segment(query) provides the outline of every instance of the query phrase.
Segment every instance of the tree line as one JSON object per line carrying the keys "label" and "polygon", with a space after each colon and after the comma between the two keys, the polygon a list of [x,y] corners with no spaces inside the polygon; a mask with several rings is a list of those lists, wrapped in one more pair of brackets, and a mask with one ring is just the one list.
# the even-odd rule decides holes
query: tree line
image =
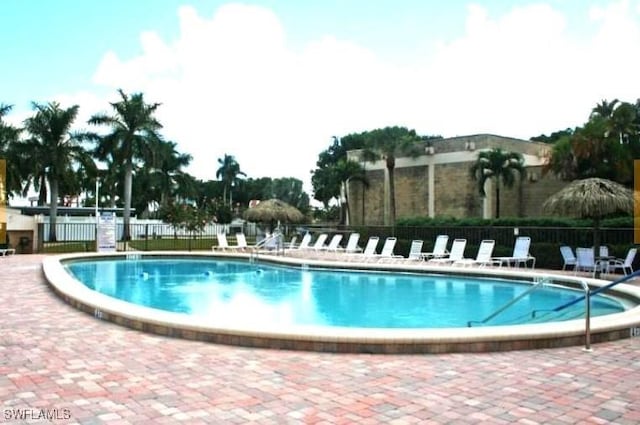
{"label": "tree line", "polygon": [[[164,139],[161,133],[163,127],[155,115],[161,103],[147,103],[142,93],[128,94],[119,89],[117,101],[110,103],[111,113],[93,114],[87,123],[94,131],[74,131],[79,110],[78,104],[65,108],[55,101],[47,104],[32,103],[33,115],[26,119],[21,127],[9,124],[5,119],[12,109],[12,105],[0,104],[0,157],[7,162],[7,173],[4,185],[9,196],[26,196],[32,189],[38,193],[38,206],[45,206],[49,198],[50,231],[49,240],[56,241],[57,208],[66,199],[82,199],[83,206],[100,205],[123,208],[124,239],[130,239],[129,226],[132,208],[142,217],[173,218],[178,216],[175,212],[190,209],[199,213],[199,219],[226,223],[253,199],[265,199],[277,197],[307,212],[310,198],[303,190],[301,181],[295,178],[246,178],[232,154],[218,159],[217,180],[199,180],[185,171],[192,159],[191,155],[177,151],[177,142]],[[96,199],[96,187],[100,193],[100,199]]]}
{"label": "tree line", "polygon": [[[606,178],[628,186],[633,183],[633,160],[640,158],[640,99],[633,103],[615,100],[611,101],[603,100],[594,107],[586,123],[573,129],[569,128],[529,139],[554,145],[544,167],[544,173],[553,173],[567,181],[592,177]],[[385,202],[384,223],[395,224],[395,197],[394,178],[395,160],[398,155],[414,157],[423,153],[418,147],[418,142],[439,140],[440,136],[421,136],[411,129],[396,126],[377,129],[333,138],[331,145],[319,155],[316,167],[312,172],[312,182],[315,198],[327,208],[334,202],[339,206],[339,216],[335,218],[343,224],[348,224],[349,205],[346,188],[349,181],[356,180],[367,184],[364,165],[368,161],[384,160],[387,172],[385,176],[388,196]],[[511,187],[516,181],[516,177],[524,172],[524,159],[520,153],[504,151],[497,148],[479,152],[475,162],[470,166],[469,173],[470,183],[475,183],[479,194],[486,197],[485,184],[488,180],[495,180],[496,217],[500,217],[500,187]],[[362,150],[364,163],[349,161],[346,155],[348,150]]]}
{"label": "tree line", "polygon": [[[248,178],[232,154],[218,159],[217,180],[198,180],[184,170],[192,160],[191,155],[179,152],[175,142],[163,139],[162,124],[154,117],[160,103],[147,103],[142,93],[128,94],[118,90],[119,100],[111,103],[111,114],[94,114],[87,123],[93,128],[106,130],[106,135],[93,131],[73,131],[79,108],[78,104],[65,109],[56,102],[45,104],[32,103],[34,114],[25,120],[22,127],[11,126],[4,119],[13,107],[0,103],[0,158],[7,158],[7,179],[5,186],[9,195],[25,196],[32,189],[38,191],[38,205],[45,205],[50,198],[51,240],[55,240],[55,224],[58,203],[66,196],[84,194],[83,206],[94,206],[96,181],[100,188],[100,205],[123,207],[125,238],[129,238],[129,224],[132,208],[141,215],[162,218],[170,221],[185,220],[185,211],[190,211],[191,221],[214,221],[227,223],[254,199],[278,198],[296,207],[304,213],[309,213],[309,196],[304,192],[302,181],[296,178]],[[629,186],[633,180],[633,158],[640,158],[640,100],[632,103],[615,100],[597,103],[584,125],[534,137],[530,140],[554,144],[544,170],[568,180],[593,177],[607,178]],[[385,224],[395,223],[395,162],[398,155],[414,157],[423,154],[421,142],[443,139],[437,135],[418,135],[415,130],[396,125],[333,138],[328,148],[319,154],[315,169],[311,171],[314,196],[328,212],[337,203],[336,221],[348,225],[349,209],[347,186],[351,180],[368,184],[364,166],[367,161],[384,161],[388,197],[385,201]],[[469,171],[470,181],[475,181],[481,196],[485,196],[484,187],[487,180],[496,179],[496,212],[499,217],[499,187],[513,185],[516,175],[524,170],[522,156],[516,152],[481,151]],[[348,150],[361,150],[364,163],[347,160]]]}

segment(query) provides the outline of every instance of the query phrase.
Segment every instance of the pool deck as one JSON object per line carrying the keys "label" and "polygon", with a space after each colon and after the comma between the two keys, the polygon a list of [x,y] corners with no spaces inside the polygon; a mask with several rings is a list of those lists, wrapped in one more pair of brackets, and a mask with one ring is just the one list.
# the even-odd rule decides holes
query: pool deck
{"label": "pool deck", "polygon": [[42,255],[15,256],[0,258],[0,423],[50,423],[46,420],[16,420],[16,415],[31,417],[47,413],[55,418],[51,423],[127,424],[131,423],[296,424],[410,424],[415,423],[468,424],[640,424],[640,337],[593,345],[591,353],[579,347],[485,353],[405,355],[336,354],[232,347],[147,334],[96,319],[64,303],[46,286],[41,270]]}

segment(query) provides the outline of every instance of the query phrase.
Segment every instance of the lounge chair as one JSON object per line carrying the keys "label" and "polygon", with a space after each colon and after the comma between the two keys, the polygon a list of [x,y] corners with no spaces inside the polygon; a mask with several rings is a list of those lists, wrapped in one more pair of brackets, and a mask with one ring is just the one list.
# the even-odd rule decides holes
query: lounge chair
{"label": "lounge chair", "polygon": [[453,262],[453,265],[471,266],[478,265],[476,266],[496,265],[501,263],[492,258],[493,250],[495,246],[495,240],[483,240],[481,242],[475,259],[464,258]]}
{"label": "lounge chair", "polygon": [[455,262],[464,258],[464,251],[467,243],[466,239],[455,239],[452,244],[450,253],[447,257],[441,258],[432,258],[428,260],[428,264],[450,264]]}
{"label": "lounge chair", "polygon": [[393,251],[397,242],[397,237],[387,237],[380,253],[381,254],[374,254],[368,258],[378,261],[383,261],[390,260],[394,258],[398,258],[399,256],[394,255]]}
{"label": "lounge chair", "polygon": [[408,254],[407,258],[399,258],[399,260],[404,261],[423,261],[423,256],[422,249],[424,242],[421,240],[413,240],[410,246],[409,254]]}
{"label": "lounge chair", "polygon": [[449,236],[447,235],[439,235],[436,239],[434,247],[432,252],[422,253],[422,257],[427,260],[434,258],[443,258],[448,256],[447,247]]}
{"label": "lounge chair", "polygon": [[358,233],[351,233],[348,239],[346,247],[344,248],[344,252],[347,253],[356,253],[362,251],[362,250],[358,245],[360,234]]}
{"label": "lounge chair", "polygon": [[244,233],[236,233],[236,245],[234,246],[229,246],[229,249],[237,251],[248,251],[249,249]]}
{"label": "lounge chair", "polygon": [[630,248],[627,253],[626,257],[624,259],[618,258],[609,263],[609,269],[615,273],[618,269],[622,271],[626,277],[627,274],[633,273],[633,262],[637,253],[637,248]]}
{"label": "lounge chair", "polygon": [[325,243],[328,237],[328,234],[323,233],[319,235],[318,236],[318,237],[314,243],[310,248],[311,249],[315,251],[320,251],[325,248]]}
{"label": "lounge chair", "polygon": [[512,255],[510,257],[506,256],[502,257],[494,257],[493,259],[497,264],[501,266],[503,265],[519,267],[522,265],[526,268],[529,261],[532,261],[532,269],[535,268],[535,264],[536,260],[535,257],[531,256],[529,252],[531,242],[531,238],[526,236],[523,236],[516,238]]}
{"label": "lounge chair", "polygon": [[367,259],[372,258],[376,255],[376,249],[379,242],[379,237],[375,236],[371,236],[368,240],[362,253],[349,253],[344,256],[348,259],[357,260],[362,260],[366,261]]}
{"label": "lounge chair", "polygon": [[570,266],[575,269],[577,263],[577,259],[571,247],[564,245],[560,247],[560,251],[563,258],[563,265],[562,270],[566,270]]}
{"label": "lounge chair", "polygon": [[336,252],[340,249],[339,245],[344,235],[340,234],[335,234],[331,239],[328,245],[322,248],[322,250],[330,252]]}
{"label": "lounge chair", "polygon": [[218,244],[217,246],[212,246],[212,250],[218,250],[225,251],[229,249],[230,249],[226,236],[226,234],[222,233],[216,235],[217,240]]}
{"label": "lounge chair", "polygon": [[284,248],[287,249],[296,249],[297,236],[293,236],[290,241],[284,244]]}
{"label": "lounge chair", "polygon": [[294,249],[299,250],[304,250],[309,249],[310,244],[312,237],[310,233],[306,233],[303,237],[298,247]]}

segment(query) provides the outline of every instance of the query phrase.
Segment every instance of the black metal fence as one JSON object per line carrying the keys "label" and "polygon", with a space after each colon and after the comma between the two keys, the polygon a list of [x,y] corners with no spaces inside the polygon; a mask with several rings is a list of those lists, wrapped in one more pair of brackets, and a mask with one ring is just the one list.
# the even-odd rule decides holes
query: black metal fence
{"label": "black metal fence", "polygon": [[[313,234],[326,233],[344,233],[359,232],[361,236],[360,242],[362,246],[370,236],[377,236],[382,239],[393,236],[398,238],[396,254],[407,256],[411,240],[418,239],[424,240],[424,251],[431,250],[437,236],[445,233],[450,239],[463,238],[467,240],[466,257],[474,257],[481,240],[492,239],[496,241],[495,256],[506,256],[511,254],[516,237],[521,236],[528,236],[532,238],[531,254],[536,257],[538,266],[545,268],[558,268],[563,265],[559,250],[560,245],[568,245],[574,248],[581,246],[588,247],[593,245],[593,229],[586,227],[521,227],[499,226],[440,226],[434,227],[414,226],[375,226],[353,227],[318,225],[284,227],[284,232],[287,238],[308,231]],[[228,234],[229,243],[233,244],[236,231],[247,234],[249,243],[254,243],[260,236],[254,228],[226,226],[204,232],[192,233],[177,229],[165,224],[131,224],[130,230],[131,240],[118,243],[118,250],[133,249],[142,251],[159,250],[209,250],[217,244],[216,233],[222,231]],[[41,236],[38,252],[56,252],[95,251],[96,224],[86,223],[65,223],[61,232],[58,228],[58,240],[50,243]],[[632,228],[602,228],[600,232],[601,244],[608,246],[611,254],[622,258],[628,249],[634,245]],[[117,238],[122,239],[122,226],[117,229]],[[39,229],[40,235],[44,236],[45,229],[42,224]]]}

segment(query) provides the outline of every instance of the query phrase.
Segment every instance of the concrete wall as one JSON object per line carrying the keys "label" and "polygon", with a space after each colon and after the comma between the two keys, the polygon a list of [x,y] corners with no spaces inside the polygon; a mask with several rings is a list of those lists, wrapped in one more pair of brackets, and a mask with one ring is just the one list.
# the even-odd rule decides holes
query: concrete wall
{"label": "concrete wall", "polygon": [[[27,216],[23,215],[17,210],[9,208],[5,208],[0,214],[6,221],[6,226],[8,243],[10,247],[16,249],[18,253],[30,253],[35,252],[35,248],[37,245],[37,224],[35,218],[31,216]],[[21,245],[20,240],[22,238],[28,238],[30,244],[26,245]]]}
{"label": "concrete wall", "polygon": [[[476,160],[480,151],[495,148],[522,153],[525,160],[526,174],[511,188],[500,187],[500,216],[544,216],[541,205],[551,195],[566,184],[552,175],[542,176],[542,166],[552,146],[545,144],[492,135],[474,135],[421,143],[424,154],[412,159],[397,153],[395,170],[396,218],[422,216],[481,217],[490,218],[495,216],[495,182],[491,181],[485,186],[486,197],[482,198],[479,194],[476,182],[471,179],[469,169]],[[385,165],[383,161],[363,162],[362,151],[349,151],[348,158],[362,163],[366,168],[370,186],[363,191],[362,184],[351,182],[349,186],[349,196],[352,224],[363,224],[376,225],[384,224],[384,185]]]}

